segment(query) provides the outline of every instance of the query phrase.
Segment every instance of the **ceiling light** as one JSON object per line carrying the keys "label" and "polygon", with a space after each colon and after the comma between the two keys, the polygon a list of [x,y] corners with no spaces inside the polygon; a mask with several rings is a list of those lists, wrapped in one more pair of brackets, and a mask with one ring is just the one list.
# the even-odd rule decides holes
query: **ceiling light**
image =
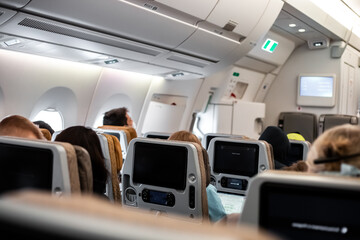
{"label": "ceiling light", "polygon": [[302,28],[298,29],[298,32],[305,32],[306,30]]}
{"label": "ceiling light", "polygon": [[290,26],[288,27],[292,27],[291,28],[298,26],[296,24],[292,23],[288,25]]}

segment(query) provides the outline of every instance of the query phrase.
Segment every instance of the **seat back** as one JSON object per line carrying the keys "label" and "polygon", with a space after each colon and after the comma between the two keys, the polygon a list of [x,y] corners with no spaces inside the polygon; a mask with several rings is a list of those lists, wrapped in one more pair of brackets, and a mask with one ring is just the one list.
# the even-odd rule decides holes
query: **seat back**
{"label": "seat back", "polygon": [[82,193],[92,193],[93,191],[93,180],[92,165],[90,156],[86,149],[80,146],[74,145],[73,146],[75,150],[77,161],[79,175],[80,187]]}
{"label": "seat back", "polygon": [[121,197],[119,181],[119,176],[122,165],[122,156],[120,148],[120,144],[116,137],[111,135],[103,134],[98,134],[102,150],[105,160],[105,165],[109,173],[106,185],[106,194],[110,200],[110,201],[115,202],[121,202]]}
{"label": "seat back", "polygon": [[290,142],[290,148],[286,158],[287,164],[285,165],[289,166],[294,163],[300,160],[306,160],[307,156],[308,153],[311,145],[309,141],[289,140]]}
{"label": "seat back", "polygon": [[319,118],[319,135],[321,134],[328,129],[338,125],[347,124],[357,125],[358,123],[358,117],[353,115],[333,114],[321,114]]}
{"label": "seat back", "polygon": [[206,175],[201,145],[194,143],[146,138],[135,138],[130,144],[128,153],[122,173],[122,205],[145,209],[161,213],[175,214],[181,216],[186,216],[197,221],[208,220],[208,211],[206,191]]}
{"label": "seat back", "polygon": [[248,194],[241,217],[241,223],[249,224],[273,232],[282,236],[286,239],[358,239],[360,226],[356,212],[360,212],[360,187],[359,180],[355,178],[349,178],[282,171],[268,171],[256,176],[250,184]]}
{"label": "seat back", "polygon": [[248,140],[225,138],[220,138],[218,137],[211,140],[208,151],[211,169],[211,183],[215,186],[218,191],[245,195],[248,187],[249,180],[254,176],[260,172],[271,169],[274,169],[274,161],[270,145],[267,142],[259,140]]}
{"label": "seat back", "polygon": [[156,239],[160,240],[177,239],[190,239],[194,240],[209,239],[250,240],[274,240],[279,239],[267,234],[256,231],[252,228],[247,226],[242,226],[230,227],[219,224],[204,223],[198,224],[168,217],[169,216],[157,216],[141,211],[137,211],[120,207],[98,198],[92,196],[76,195],[69,198],[55,198],[41,193],[33,192],[23,192],[12,195],[4,196],[0,199],[0,231],[5,236],[10,236],[15,239],[62,239],[71,240],[122,239],[145,240]]}
{"label": "seat back", "polygon": [[311,143],[314,141],[317,136],[317,118],[315,114],[299,112],[281,112],[279,116],[278,123],[278,127],[280,127],[286,134],[295,132],[299,132],[305,139]]}
{"label": "seat back", "polygon": [[135,129],[133,127],[123,126],[104,125],[102,126],[97,127],[102,129],[117,130],[122,130],[126,132],[127,134],[127,140],[129,144],[131,140],[137,137],[137,133]]}
{"label": "seat back", "polygon": [[149,138],[154,138],[166,140],[167,139],[170,137],[171,133],[161,132],[146,132],[144,135],[144,137]]}
{"label": "seat back", "polygon": [[125,130],[118,130],[99,128],[93,129],[95,131],[98,133],[100,133],[115,136],[120,144],[120,146],[122,154],[122,158],[125,159],[126,157],[128,147],[128,143],[131,141],[129,139],[131,138],[129,132]]}
{"label": "seat back", "polygon": [[209,146],[211,140],[216,137],[229,138],[245,138],[245,136],[243,135],[224,134],[222,133],[206,133],[202,139],[202,146],[206,149],[208,150]]}
{"label": "seat back", "polygon": [[69,194],[72,192],[80,192],[80,187],[78,171],[76,161],[76,156],[74,148],[69,144],[59,144],[46,141],[25,139],[12,137],[0,137],[0,193],[25,188],[32,188],[44,190],[51,192],[56,195],[61,194]]}

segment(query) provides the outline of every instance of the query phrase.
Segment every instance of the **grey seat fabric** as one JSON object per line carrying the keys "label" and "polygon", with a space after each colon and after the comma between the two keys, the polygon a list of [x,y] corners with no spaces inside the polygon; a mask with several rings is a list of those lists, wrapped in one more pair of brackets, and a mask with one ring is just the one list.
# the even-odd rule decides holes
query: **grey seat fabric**
{"label": "grey seat fabric", "polygon": [[317,119],[316,115],[311,113],[295,112],[281,112],[279,116],[278,123],[278,127],[280,127],[286,134],[296,132],[301,134],[305,139],[311,143],[314,141],[317,136]]}
{"label": "grey seat fabric", "polygon": [[319,118],[319,134],[320,134],[328,129],[338,125],[347,124],[357,125],[358,123],[358,117],[353,115],[333,114],[321,114]]}

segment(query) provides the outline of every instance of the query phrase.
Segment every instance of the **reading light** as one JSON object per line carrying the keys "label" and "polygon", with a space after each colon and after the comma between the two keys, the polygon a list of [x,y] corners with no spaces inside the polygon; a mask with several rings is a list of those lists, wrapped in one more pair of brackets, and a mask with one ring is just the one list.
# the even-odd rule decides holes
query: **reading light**
{"label": "reading light", "polygon": [[291,28],[298,26],[296,24],[292,23],[288,25],[290,26],[288,27],[292,27]]}
{"label": "reading light", "polygon": [[302,28],[298,29],[298,32],[305,32],[306,30]]}
{"label": "reading light", "polygon": [[21,41],[17,39],[14,39],[10,40],[3,42],[8,46],[12,46],[16,44],[19,44],[20,42]]}
{"label": "reading light", "polygon": [[323,44],[323,42],[315,42],[314,41],[313,46],[318,47],[322,46]]}
{"label": "reading light", "polygon": [[116,59],[111,59],[109,60],[105,60],[104,63],[107,64],[114,64],[119,62],[120,61],[121,62],[125,60],[119,59],[120,60]]}

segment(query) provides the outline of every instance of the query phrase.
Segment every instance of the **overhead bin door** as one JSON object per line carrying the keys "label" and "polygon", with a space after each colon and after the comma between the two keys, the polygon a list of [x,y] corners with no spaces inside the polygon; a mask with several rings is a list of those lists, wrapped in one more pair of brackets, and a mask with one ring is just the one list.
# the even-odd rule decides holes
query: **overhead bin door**
{"label": "overhead bin door", "polygon": [[16,14],[16,12],[8,9],[2,8],[0,6],[0,25],[6,22],[7,21]]}
{"label": "overhead bin door", "polygon": [[163,4],[173,8],[191,15],[203,20],[206,19],[215,6],[218,1],[219,0],[166,0],[158,0],[155,2],[159,2]]}
{"label": "overhead bin door", "polygon": [[29,0],[1,0],[0,3],[0,5],[8,7],[16,8],[20,8],[24,6],[29,2],[31,1]]}
{"label": "overhead bin door", "polygon": [[219,0],[219,1],[215,8],[206,20],[207,21],[216,25],[220,27],[224,27],[228,23],[236,25],[232,32],[245,36],[245,37],[249,35],[252,29],[257,25],[259,20],[264,13],[267,7],[269,0]]}
{"label": "overhead bin door", "polygon": [[21,10],[32,14],[87,28],[93,30],[134,40],[165,48],[171,49],[177,46],[193,33],[196,29],[195,25],[198,19],[189,15],[179,15],[179,11],[176,11],[160,3],[145,1],[137,1],[131,0],[127,1],[117,0],[108,0],[104,1],[94,0],[33,0]]}

